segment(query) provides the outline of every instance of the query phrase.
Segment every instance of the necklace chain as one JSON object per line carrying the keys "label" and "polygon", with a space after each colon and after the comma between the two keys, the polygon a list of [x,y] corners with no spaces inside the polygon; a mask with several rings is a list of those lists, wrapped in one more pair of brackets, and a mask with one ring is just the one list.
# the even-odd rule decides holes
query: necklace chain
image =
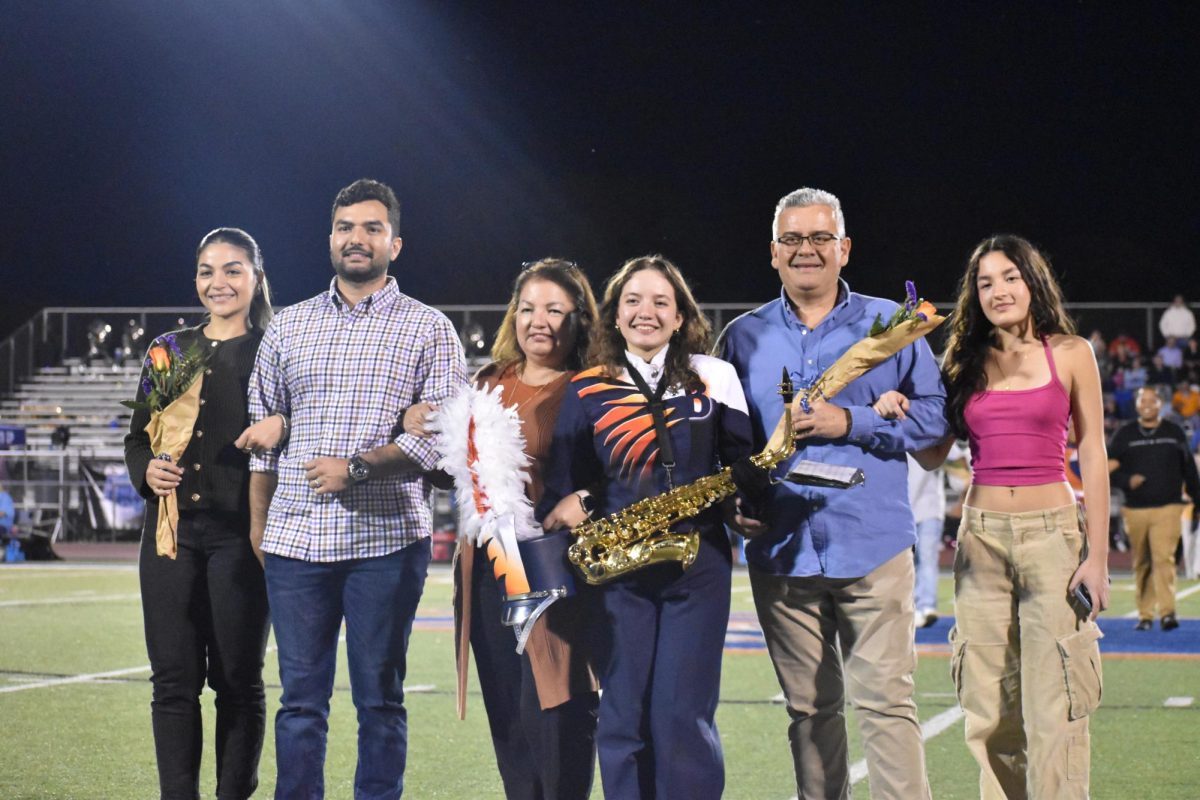
{"label": "necklace chain", "polygon": [[507,407],[516,404],[515,409],[519,415],[520,410],[535,399],[549,386],[558,380],[560,375],[537,387],[535,391],[523,400],[518,399],[519,391],[521,387],[530,386],[521,379],[521,374],[514,374],[515,379],[510,392],[507,393],[507,398],[503,400],[503,404]]}
{"label": "necklace chain", "polygon": [[1007,391],[1011,390],[1011,386],[1012,378],[1018,374],[1027,356],[1032,348],[1032,344],[1027,344],[1020,352],[1020,356],[1011,376],[1004,370],[999,357],[995,357],[995,362],[997,369],[1000,373],[1003,380],[1003,385],[1002,390]]}

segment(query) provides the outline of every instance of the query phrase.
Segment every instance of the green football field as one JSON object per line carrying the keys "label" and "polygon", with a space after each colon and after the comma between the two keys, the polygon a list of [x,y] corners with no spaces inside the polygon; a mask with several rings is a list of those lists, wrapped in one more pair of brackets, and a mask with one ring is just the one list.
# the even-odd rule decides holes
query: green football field
{"label": "green football field", "polygon": [[[89,800],[156,797],[157,787],[149,720],[150,695],[135,565],[0,565],[0,799],[17,800],[40,798]],[[1200,700],[1200,589],[1196,582],[1179,582],[1181,629],[1171,633],[1124,634],[1133,622],[1123,618],[1134,606],[1129,578],[1114,580],[1114,608],[1106,613],[1105,700],[1093,719],[1093,798],[1200,798]],[[502,798],[478,690],[473,690],[465,723],[455,719],[449,571],[443,565],[432,568],[410,645],[408,696],[410,738],[406,798]],[[778,700],[779,689],[758,632],[745,572],[735,570],[733,608],[718,718],[726,755],[728,799],[785,800],[796,794],[786,736],[787,714]],[[921,638],[917,698],[927,737],[928,770],[935,798],[976,798],[976,770],[965,748],[950,679],[942,622]],[[327,769],[328,798],[351,798],[355,751],[355,721],[344,666],[341,662],[333,703]],[[274,795],[274,755],[272,734],[268,732],[258,797]],[[272,714],[280,692],[273,652],[267,660],[268,708]],[[856,731],[851,723],[853,776],[864,774]],[[202,795],[213,797],[212,757],[206,752]],[[943,576],[941,606],[945,614],[950,610],[950,578]],[[204,696],[208,742],[212,742],[212,697]],[[866,779],[854,785],[855,798],[870,797]],[[598,778],[593,797],[601,797]]]}

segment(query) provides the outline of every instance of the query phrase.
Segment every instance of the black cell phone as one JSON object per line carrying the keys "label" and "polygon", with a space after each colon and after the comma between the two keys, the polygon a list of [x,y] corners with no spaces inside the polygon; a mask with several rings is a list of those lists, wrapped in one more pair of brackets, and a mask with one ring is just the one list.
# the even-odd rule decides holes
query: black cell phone
{"label": "black cell phone", "polygon": [[1093,609],[1093,603],[1090,593],[1084,584],[1079,583],[1073,591],[1073,596],[1077,602],[1086,613],[1090,615]]}

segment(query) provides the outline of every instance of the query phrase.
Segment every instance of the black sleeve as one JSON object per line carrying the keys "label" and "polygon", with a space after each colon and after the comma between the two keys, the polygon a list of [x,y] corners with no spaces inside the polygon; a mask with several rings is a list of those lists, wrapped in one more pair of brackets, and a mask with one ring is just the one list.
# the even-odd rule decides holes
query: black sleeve
{"label": "black sleeve", "polygon": [[[135,409],[131,417],[129,431],[124,439],[124,458],[131,483],[143,498],[151,499],[156,497],[146,482],[145,475],[148,466],[154,455],[151,450],[149,437],[145,429],[150,420],[149,410]],[[144,359],[135,399],[139,402],[146,400],[146,394],[143,389],[148,378],[148,361]]]}
{"label": "black sleeve", "polygon": [[1119,467],[1109,475],[1111,484],[1125,492],[1131,491],[1129,484],[1130,478],[1133,474],[1122,460],[1126,453],[1129,439],[1129,425],[1127,424],[1116,431],[1113,436],[1112,441],[1108,449],[1108,455],[1110,459],[1120,462]]}
{"label": "black sleeve", "polygon": [[574,387],[568,386],[557,419],[549,451],[547,468],[544,473],[544,493],[535,511],[536,518],[540,523],[566,494],[585,488],[597,498],[598,508],[606,508],[604,494],[605,478],[604,469],[594,450],[592,426],[586,418],[582,403]]}
{"label": "black sleeve", "polygon": [[1189,451],[1186,434],[1180,428],[1180,456],[1182,460],[1182,468],[1186,493],[1194,505],[1200,507],[1200,472],[1197,468],[1195,460]]}

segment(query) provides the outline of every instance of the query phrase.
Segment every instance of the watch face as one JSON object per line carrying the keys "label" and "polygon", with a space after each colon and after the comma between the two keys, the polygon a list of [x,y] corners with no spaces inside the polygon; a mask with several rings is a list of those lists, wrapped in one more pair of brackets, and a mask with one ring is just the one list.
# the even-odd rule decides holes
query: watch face
{"label": "watch face", "polygon": [[348,467],[348,472],[351,479],[357,482],[367,479],[370,473],[370,467],[364,460],[356,456],[350,460]]}

